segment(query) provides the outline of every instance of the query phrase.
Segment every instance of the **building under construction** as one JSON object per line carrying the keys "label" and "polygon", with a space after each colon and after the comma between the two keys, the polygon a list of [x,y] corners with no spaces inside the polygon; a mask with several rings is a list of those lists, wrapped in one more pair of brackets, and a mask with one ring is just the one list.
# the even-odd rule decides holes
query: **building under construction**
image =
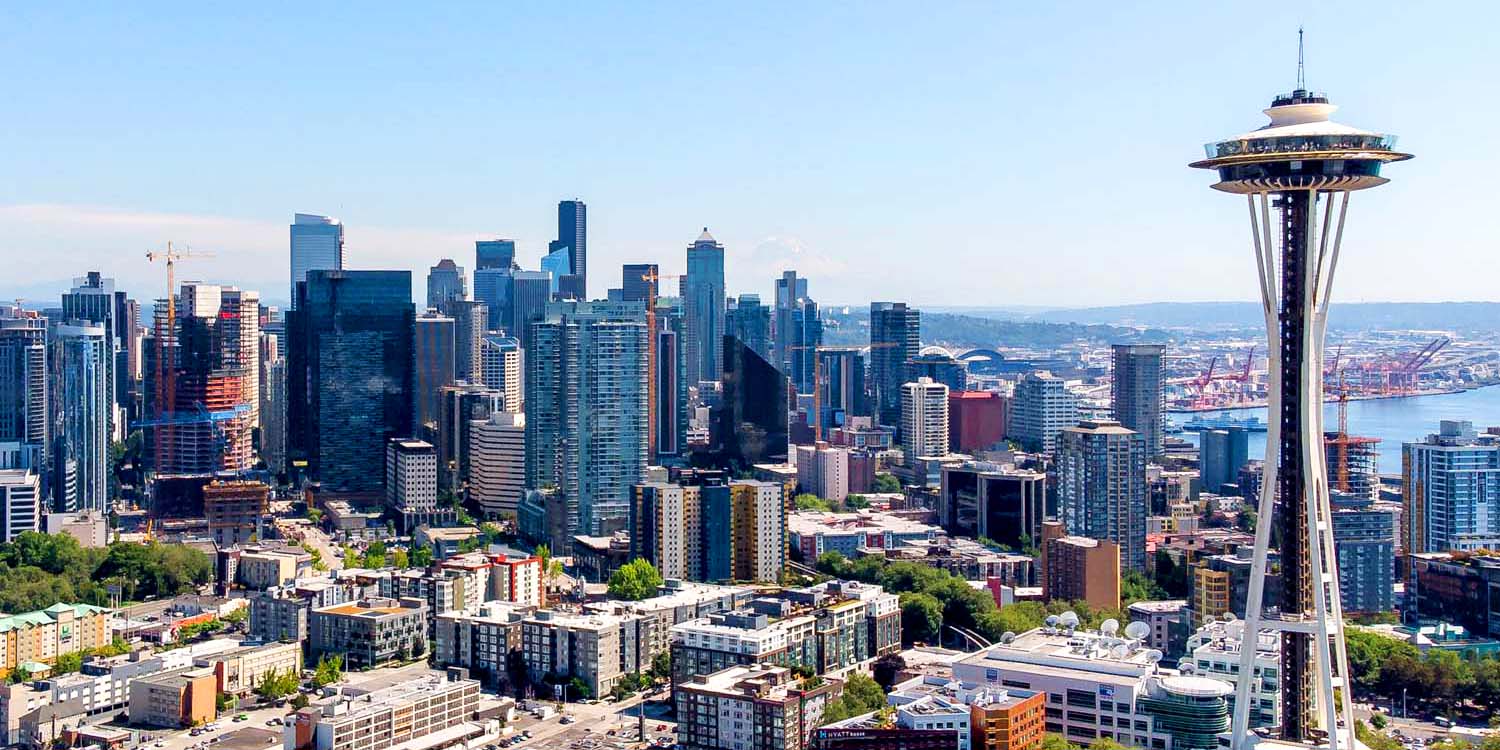
{"label": "building under construction", "polygon": [[1376,438],[1349,435],[1343,432],[1326,432],[1324,440],[1329,485],[1331,489],[1358,497],[1373,499],[1378,497],[1380,484],[1378,472],[1378,447],[1380,440]]}

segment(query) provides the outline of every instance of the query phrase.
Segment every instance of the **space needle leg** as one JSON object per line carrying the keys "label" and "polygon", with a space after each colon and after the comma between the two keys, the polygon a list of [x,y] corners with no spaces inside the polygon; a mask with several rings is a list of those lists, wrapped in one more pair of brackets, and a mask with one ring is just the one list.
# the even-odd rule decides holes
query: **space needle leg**
{"label": "space needle leg", "polygon": [[1279,466],[1281,378],[1281,350],[1277,325],[1278,301],[1275,254],[1270,232],[1269,194],[1261,193],[1251,195],[1247,196],[1264,315],[1267,328],[1268,392],[1267,446],[1263,465],[1254,548],[1240,654],[1239,677],[1236,681],[1235,703],[1232,727],[1232,750],[1243,750],[1250,727],[1250,705],[1258,700],[1254,665],[1257,652],[1271,529],[1274,521],[1274,502]]}

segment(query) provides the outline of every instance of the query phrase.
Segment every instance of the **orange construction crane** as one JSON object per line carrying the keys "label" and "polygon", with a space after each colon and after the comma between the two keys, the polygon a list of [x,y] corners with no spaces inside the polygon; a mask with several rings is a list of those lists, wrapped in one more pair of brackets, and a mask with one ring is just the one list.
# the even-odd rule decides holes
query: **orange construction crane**
{"label": "orange construction crane", "polygon": [[[167,336],[171,336],[174,347],[176,343],[175,327],[176,323],[175,262],[189,258],[212,257],[212,253],[194,252],[185,244],[179,250],[169,241],[163,251],[146,251],[147,262],[164,262],[166,273],[166,292],[167,314],[165,324],[156,331],[156,409],[159,416],[176,411],[176,364],[168,362]],[[169,420],[156,427],[153,471],[159,471],[164,457],[164,447],[171,439],[171,425]]]}
{"label": "orange construction crane", "polygon": [[666,278],[684,278],[683,274],[661,274],[654,269],[650,272],[641,276],[641,280],[649,282],[646,304],[647,326],[647,357],[648,437],[648,448],[649,454],[654,461],[658,448],[657,423],[657,341],[656,310],[659,280]]}
{"label": "orange construction crane", "polygon": [[[833,351],[858,347],[826,346],[787,346],[788,351],[814,350],[813,411],[812,418],[814,423],[815,437],[815,442],[822,442],[821,393],[824,382],[821,366],[821,360],[816,353],[820,351]],[[883,348],[895,348],[905,344],[894,342],[888,342],[876,343],[872,342],[865,347],[870,349]]]}

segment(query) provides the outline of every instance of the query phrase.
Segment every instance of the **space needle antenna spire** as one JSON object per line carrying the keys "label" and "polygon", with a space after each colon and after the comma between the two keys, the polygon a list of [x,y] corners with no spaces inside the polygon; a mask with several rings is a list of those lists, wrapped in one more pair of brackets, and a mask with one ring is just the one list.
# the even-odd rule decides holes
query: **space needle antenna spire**
{"label": "space needle antenna spire", "polygon": [[1299,39],[1298,44],[1297,86],[1297,90],[1305,90],[1304,53],[1304,45],[1303,41],[1304,33],[1303,28],[1299,25],[1298,34]]}

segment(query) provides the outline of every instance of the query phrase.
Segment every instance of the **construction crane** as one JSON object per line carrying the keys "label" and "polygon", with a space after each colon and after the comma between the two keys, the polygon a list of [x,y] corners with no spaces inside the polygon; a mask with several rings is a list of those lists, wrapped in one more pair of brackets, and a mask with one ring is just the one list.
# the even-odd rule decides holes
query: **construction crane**
{"label": "construction crane", "polygon": [[[823,360],[816,353],[820,351],[832,351],[848,349],[849,347],[813,345],[788,346],[787,351],[799,351],[812,350],[814,354],[813,409],[812,417],[815,434],[815,442],[822,442],[822,435],[821,392],[824,381],[821,365]],[[873,349],[895,348],[905,344],[894,342],[884,342],[878,343],[872,342],[864,348]]]}
{"label": "construction crane", "polygon": [[650,272],[641,276],[641,280],[649,282],[646,303],[647,327],[647,349],[648,449],[654,460],[658,448],[657,401],[657,340],[656,311],[659,280],[665,278],[684,278],[682,274],[661,275],[653,266]]}
{"label": "construction crane", "polygon": [[[176,364],[168,362],[167,336],[171,336],[174,348],[176,343],[175,327],[176,323],[175,266],[178,261],[190,258],[213,257],[210,253],[192,251],[187,245],[177,248],[170,240],[162,251],[146,251],[147,262],[161,262],[165,264],[167,316],[165,323],[156,333],[156,408],[158,417],[175,412],[176,380]],[[154,445],[154,470],[159,471],[164,457],[164,447],[171,439],[172,421],[169,417],[156,430]]]}

